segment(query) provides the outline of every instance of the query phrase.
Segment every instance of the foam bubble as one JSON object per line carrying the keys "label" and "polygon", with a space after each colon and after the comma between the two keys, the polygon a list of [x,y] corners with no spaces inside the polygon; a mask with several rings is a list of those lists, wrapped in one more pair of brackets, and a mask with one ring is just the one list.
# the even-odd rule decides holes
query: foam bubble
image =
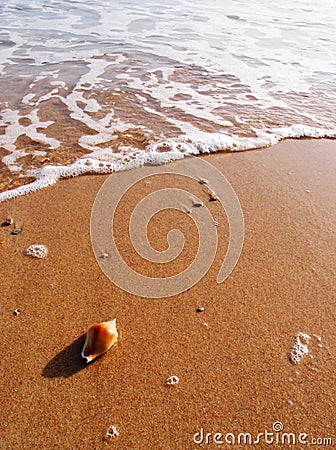
{"label": "foam bubble", "polygon": [[30,257],[41,259],[46,257],[48,253],[48,250],[46,246],[39,244],[33,244],[26,249],[25,254],[28,256],[32,256]]}
{"label": "foam bubble", "polygon": [[[58,180],[90,173],[104,174],[132,169],[147,164],[163,164],[192,155],[197,155],[222,151],[242,151],[271,146],[288,137],[294,138],[307,137],[336,137],[336,131],[313,128],[302,125],[294,125],[290,127],[274,129],[274,133],[258,132],[256,138],[245,138],[215,133],[205,133],[199,132],[192,135],[182,136],[178,139],[164,140],[151,144],[144,150],[136,150],[132,152],[128,147],[126,153],[114,153],[107,149],[99,149],[91,152],[89,156],[82,157],[70,165],[56,166],[47,165],[40,169],[33,169],[27,172],[27,176],[35,177],[36,181],[9,191],[0,193],[0,202],[39,190],[45,187],[55,184]],[[106,136],[93,136],[92,141],[88,135],[85,142],[91,145],[102,139],[103,143]],[[8,155],[5,159],[12,156]]]}
{"label": "foam bubble", "polygon": [[293,364],[297,364],[300,362],[304,355],[308,354],[308,344],[311,337],[303,332],[299,332],[297,336],[296,335],[295,343],[290,352],[290,359]]}

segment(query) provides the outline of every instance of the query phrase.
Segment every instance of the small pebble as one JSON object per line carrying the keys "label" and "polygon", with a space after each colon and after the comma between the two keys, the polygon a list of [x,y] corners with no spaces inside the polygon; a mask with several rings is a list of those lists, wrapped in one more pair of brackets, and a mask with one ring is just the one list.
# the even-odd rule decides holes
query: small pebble
{"label": "small pebble", "polygon": [[207,327],[209,326],[207,322],[203,322],[205,323],[203,324],[206,328]]}
{"label": "small pebble", "polygon": [[211,195],[210,193],[210,201],[218,201],[219,199],[217,195],[212,193]]}
{"label": "small pebble", "polygon": [[193,205],[194,208],[199,208],[204,206],[203,202],[194,202]]}
{"label": "small pebble", "polygon": [[214,220],[213,225],[217,227],[219,224],[216,220],[215,222]]}
{"label": "small pebble", "polygon": [[171,377],[167,378],[166,383],[168,385],[175,385],[179,383],[179,379],[178,377],[174,375],[175,376],[169,376]]}
{"label": "small pebble", "polygon": [[14,229],[11,233],[11,235],[16,235],[20,234],[22,230],[20,229]]}
{"label": "small pebble", "polygon": [[288,402],[291,407],[293,405],[293,401],[291,401],[289,400]]}
{"label": "small pebble", "polygon": [[308,193],[312,192],[310,190],[306,190],[307,194]]}
{"label": "small pebble", "polygon": [[109,257],[109,254],[107,253],[103,253],[99,256],[103,259],[105,259]]}
{"label": "small pebble", "polygon": [[310,269],[314,272],[317,270],[314,268]]}
{"label": "small pebble", "polygon": [[12,218],[8,218],[3,222],[1,223],[1,227],[4,227],[9,226],[13,223],[13,219]]}
{"label": "small pebble", "polygon": [[20,313],[20,309],[15,309],[13,312],[14,316],[18,316]]}
{"label": "small pebble", "polygon": [[323,345],[320,343],[316,344],[319,346],[317,347],[323,348]]}
{"label": "small pebble", "polygon": [[0,244],[2,244],[2,245],[6,243],[5,239],[4,241],[3,239],[1,242],[0,240]]}
{"label": "small pebble", "polygon": [[203,307],[198,307],[196,311],[199,313],[204,312],[205,308]]}
{"label": "small pebble", "polygon": [[208,180],[204,179],[200,179],[199,182],[199,184],[204,185],[208,184]]}

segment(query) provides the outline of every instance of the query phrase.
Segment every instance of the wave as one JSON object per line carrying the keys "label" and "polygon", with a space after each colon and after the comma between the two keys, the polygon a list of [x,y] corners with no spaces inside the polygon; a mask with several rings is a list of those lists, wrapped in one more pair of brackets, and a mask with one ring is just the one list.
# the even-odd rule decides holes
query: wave
{"label": "wave", "polygon": [[231,136],[219,133],[209,133],[201,132],[193,134],[183,135],[176,139],[168,139],[149,144],[144,150],[140,150],[124,155],[104,152],[95,151],[89,156],[81,157],[71,164],[59,166],[47,165],[40,169],[32,169],[24,176],[36,178],[34,182],[0,193],[0,202],[33,192],[55,184],[58,180],[88,174],[105,174],[127,170],[146,165],[157,165],[166,163],[189,156],[222,152],[236,152],[270,147],[283,140],[290,138],[296,139],[305,138],[336,138],[336,129],[316,128],[300,124],[296,124],[288,127],[278,128],[268,131],[255,130],[255,137],[249,137]]}

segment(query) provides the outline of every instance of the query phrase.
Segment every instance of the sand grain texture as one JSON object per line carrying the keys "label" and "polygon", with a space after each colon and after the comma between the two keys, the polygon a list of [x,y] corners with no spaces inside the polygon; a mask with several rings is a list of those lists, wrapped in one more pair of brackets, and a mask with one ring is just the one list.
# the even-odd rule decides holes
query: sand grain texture
{"label": "sand grain texture", "polygon": [[[237,193],[245,218],[245,240],[242,255],[232,275],[220,286],[215,282],[227,244],[227,225],[216,201],[211,206],[218,217],[221,242],[215,262],[207,275],[190,290],[173,298],[153,300],[139,298],[121,291],[106,278],[94,258],[90,240],[90,215],[93,201],[106,176],[86,176],[60,182],[54,186],[0,205],[1,219],[9,215],[21,225],[23,232],[17,236],[10,236],[7,229],[1,228],[0,264],[1,268],[1,384],[2,388],[0,449],[101,449],[106,448],[150,450],[193,449],[200,447],[193,442],[193,436],[202,427],[207,432],[229,433],[271,431],[274,421],[281,421],[287,432],[306,433],[311,437],[331,437],[335,438],[335,314],[336,141],[286,141],[270,149],[241,153],[212,155],[204,158],[223,172]],[[115,317],[121,341],[103,357],[88,365],[79,357],[88,325]],[[321,344],[312,336],[308,353],[296,367],[289,362],[289,353],[299,331],[322,337]],[[49,252],[45,259],[38,260],[24,256],[23,250],[33,243],[47,245]],[[163,231],[149,236],[153,245],[164,246],[167,221],[161,214],[153,228]],[[120,433],[114,440],[104,442],[105,431],[114,424]],[[165,386],[165,379],[176,374],[180,381],[176,386]],[[127,232],[118,241],[127,248]],[[193,254],[192,246],[186,249],[185,258]],[[198,306],[204,306],[204,313],[195,312]],[[213,443],[200,448],[218,448]],[[17,307],[21,310],[19,316],[12,313]],[[126,220],[126,208],[119,221]]]}

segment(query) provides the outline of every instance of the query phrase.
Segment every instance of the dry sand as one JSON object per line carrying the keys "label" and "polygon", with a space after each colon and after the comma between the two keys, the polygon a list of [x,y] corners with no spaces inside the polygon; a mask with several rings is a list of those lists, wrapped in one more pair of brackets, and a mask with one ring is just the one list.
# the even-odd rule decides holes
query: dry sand
{"label": "dry sand", "polygon": [[[221,240],[216,259],[208,274],[190,290],[172,298],[151,300],[129,294],[114,286],[100,269],[93,254],[90,239],[90,213],[96,195],[106,176],[87,176],[61,182],[44,190],[0,205],[1,220],[10,214],[22,231],[18,236],[10,236],[8,228],[0,228],[1,300],[1,449],[100,449],[104,448],[154,450],[209,448],[270,448],[262,439],[262,444],[229,446],[213,444],[214,433],[228,434],[270,432],[274,422],[281,421],[285,432],[307,433],[308,438],[331,437],[335,440],[335,340],[336,141],[301,140],[282,143],[270,149],[240,153],[211,155],[204,158],[223,172],[237,193],[245,218],[245,239],[243,251],[235,270],[225,282],[218,285],[215,280],[227,245],[227,224],[217,201],[209,205],[220,223],[218,230]],[[115,317],[121,337],[120,342],[103,357],[88,365],[79,357],[88,325]],[[289,353],[300,331],[310,334],[309,352],[297,366],[290,363]],[[159,216],[150,229],[150,242],[162,249],[167,231],[175,219]],[[118,219],[122,234],[118,240],[133,264],[139,264],[137,255],[128,255],[126,205]],[[33,243],[46,244],[49,250],[48,257],[39,260],[24,256],[23,250]],[[193,257],[194,245],[188,245],[179,266],[173,266],[168,273],[174,273]],[[202,428],[211,435],[209,444],[195,444],[192,437]],[[115,425],[120,433],[115,439],[104,440],[109,425]],[[165,386],[165,379],[176,374],[181,381],[175,386]],[[138,269],[153,274],[152,266],[143,264]],[[280,448],[308,448],[302,444],[286,445]],[[143,183],[137,190],[139,197],[148,189]],[[199,193],[207,201],[202,187],[198,184]],[[195,311],[200,305],[206,308],[202,314]],[[185,227],[184,219],[178,216],[176,221]],[[17,317],[12,312],[17,308],[21,310]],[[188,235],[193,241],[195,230]],[[332,448],[321,445],[313,448]]]}

